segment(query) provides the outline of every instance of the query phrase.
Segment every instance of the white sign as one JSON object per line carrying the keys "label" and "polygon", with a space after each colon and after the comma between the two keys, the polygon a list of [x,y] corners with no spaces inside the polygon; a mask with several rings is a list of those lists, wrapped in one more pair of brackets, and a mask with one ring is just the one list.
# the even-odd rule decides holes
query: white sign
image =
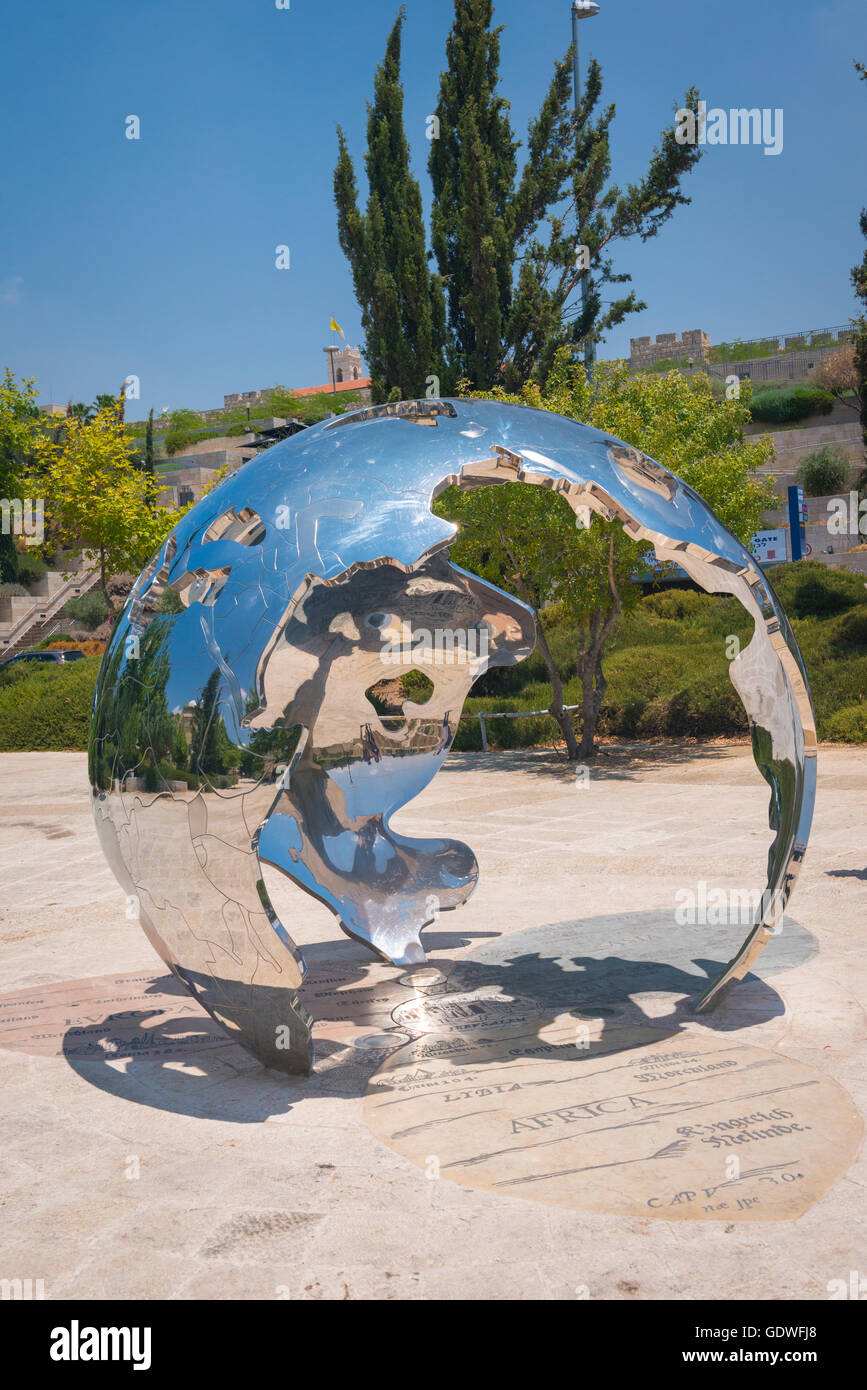
{"label": "white sign", "polygon": [[785,530],[781,529],[763,530],[756,533],[750,548],[753,555],[761,565],[786,562],[788,558],[787,543],[787,534]]}

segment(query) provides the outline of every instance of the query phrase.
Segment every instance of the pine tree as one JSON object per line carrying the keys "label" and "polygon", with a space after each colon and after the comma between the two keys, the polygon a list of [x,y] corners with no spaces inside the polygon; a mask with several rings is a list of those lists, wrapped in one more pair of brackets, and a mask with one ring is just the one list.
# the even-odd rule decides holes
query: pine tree
{"label": "pine tree", "polygon": [[433,252],[447,288],[450,331],[449,355],[452,372],[486,385],[496,379],[501,359],[504,328],[509,309],[513,273],[514,219],[513,203],[517,145],[513,138],[508,115],[508,102],[497,94],[501,28],[490,30],[492,7],[490,0],[456,0],[454,25],[446,43],[447,66],[441,77],[437,107],[438,131],[432,141],[429,162],[434,197],[431,220]]}
{"label": "pine tree", "polygon": [[[615,106],[601,107],[602,77],[598,62],[590,61],[577,120],[572,108],[571,48],[557,63],[545,98],[527,133],[526,161],[519,175],[508,101],[498,92],[501,28],[492,28],[492,0],[454,0],[455,19],[446,44],[446,69],[441,75],[429,167],[432,184],[431,243],[439,274],[429,274],[418,186],[409,169],[399,65],[403,9],[391,33],[368,112],[367,213],[359,213],[355,173],[341,129],[335,183],[340,244],[349,259],[365,332],[375,400],[419,392],[425,375],[440,377],[444,395],[465,377],[479,390],[501,384],[511,391],[532,377],[544,384],[559,347],[585,348],[644,305],[631,289],[609,302],[602,299],[605,286],[629,283],[630,275],[615,272],[609,249],[619,240],[654,237],[678,206],[688,203],[680,184],[702,153],[701,146],[676,142],[674,123],[663,131],[644,178],[624,191],[611,183],[610,129]],[[695,111],[698,93],[690,87],[683,105]],[[578,301],[583,277],[588,276],[584,303]]]}
{"label": "pine tree", "polygon": [[[854,359],[859,381],[861,401],[860,421],[864,443],[867,444],[867,316],[862,314],[855,320],[856,332],[854,347]],[[852,268],[851,274],[852,284],[857,298],[867,307],[867,249],[859,264]],[[860,231],[867,239],[867,209],[862,209],[859,221]],[[867,80],[867,67],[855,60],[855,67],[861,80]],[[859,492],[863,493],[867,492],[867,467],[859,479]]]}
{"label": "pine tree", "polygon": [[154,476],[154,444],[153,421],[153,407],[151,407],[149,413],[146,430],[144,467],[146,473],[152,477]]}
{"label": "pine tree", "polygon": [[408,147],[403,124],[403,90],[400,80],[401,33],[405,15],[402,7],[389,36],[384,59],[375,76],[373,104],[368,105],[366,170],[369,190],[366,214],[360,214],[354,167],[342,128],[338,127],[339,156],[334,178],[340,245],[349,260],[365,333],[365,353],[372,377],[372,396],[377,401],[425,394],[426,377],[443,375],[442,342],[445,320],[441,283],[429,270],[419,185],[410,172]]}
{"label": "pine tree", "polygon": [[[508,114],[509,103],[497,94],[500,28],[491,29],[492,0],[455,0],[455,21],[446,45],[447,69],[442,75],[437,110],[441,137],[433,143],[429,163],[433,187],[432,242],[439,269],[448,288],[452,370],[484,388],[501,383],[512,389],[532,375],[544,380],[559,346],[595,341],[631,313],[647,307],[631,292],[603,306],[601,287],[629,281],[629,275],[615,273],[606,249],[612,242],[637,235],[643,240],[655,235],[677,206],[689,202],[679,188],[683,177],[702,154],[699,146],[677,144],[673,125],[663,133],[644,179],[624,192],[612,185],[609,134],[615,111],[613,104],[596,114],[602,91],[601,69],[595,59],[590,61],[577,122],[572,111],[571,48],[558,64],[538,117],[529,126],[526,163],[516,183],[516,149]],[[582,245],[587,248],[590,280],[584,308],[578,307],[576,293],[588,269],[575,254]],[[690,88],[684,104],[694,110],[698,94]]]}

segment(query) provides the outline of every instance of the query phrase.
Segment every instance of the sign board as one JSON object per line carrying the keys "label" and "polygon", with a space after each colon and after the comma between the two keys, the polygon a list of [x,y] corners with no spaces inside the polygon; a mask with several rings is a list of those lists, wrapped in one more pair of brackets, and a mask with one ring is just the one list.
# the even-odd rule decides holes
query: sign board
{"label": "sign board", "polygon": [[750,547],[750,551],[761,567],[786,562],[788,558],[787,543],[787,532],[782,528],[767,529],[757,532]]}

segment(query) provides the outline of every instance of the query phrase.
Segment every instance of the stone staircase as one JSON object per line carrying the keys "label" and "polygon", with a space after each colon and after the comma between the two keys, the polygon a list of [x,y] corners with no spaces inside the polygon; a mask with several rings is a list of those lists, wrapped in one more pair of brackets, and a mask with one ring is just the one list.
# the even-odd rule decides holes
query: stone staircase
{"label": "stone staircase", "polygon": [[44,639],[63,628],[62,609],[67,601],[91,590],[97,583],[98,571],[81,569],[66,579],[60,573],[51,571],[33,586],[33,592],[26,596],[0,596],[0,664],[23,651],[32,649]]}

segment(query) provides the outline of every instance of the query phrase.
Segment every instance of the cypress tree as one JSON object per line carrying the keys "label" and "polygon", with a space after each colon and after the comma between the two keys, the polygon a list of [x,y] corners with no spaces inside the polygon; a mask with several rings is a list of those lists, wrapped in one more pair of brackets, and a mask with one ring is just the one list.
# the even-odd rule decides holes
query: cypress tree
{"label": "cypress tree", "polygon": [[[861,400],[860,419],[863,440],[867,445],[867,317],[862,313],[855,321],[856,333],[854,347],[854,357],[856,370],[858,374],[859,392]],[[851,275],[852,284],[857,297],[867,309],[867,251],[866,249],[861,262],[852,268]],[[862,209],[859,222],[861,232],[867,239],[867,209]],[[859,478],[859,491],[863,496],[867,489],[867,467]],[[867,80],[867,67],[856,60],[855,67],[861,80]]]}
{"label": "cypress tree", "polygon": [[146,430],[145,443],[145,455],[144,462],[145,472],[152,477],[154,476],[154,445],[153,422],[153,407],[151,407],[149,413]]}
{"label": "cypress tree", "polygon": [[[432,185],[431,244],[439,275],[428,272],[419,187],[410,173],[399,66],[403,9],[391,33],[368,113],[366,166],[370,191],[365,215],[359,212],[354,169],[341,128],[335,182],[340,244],[350,262],[364,327],[375,400],[419,393],[424,377],[432,373],[441,379],[444,394],[465,377],[479,390],[502,384],[511,391],[532,376],[544,384],[558,348],[566,343],[576,349],[598,340],[630,314],[646,307],[631,290],[603,303],[602,287],[630,282],[630,275],[615,272],[609,248],[619,240],[654,237],[679,205],[688,203],[681,182],[702,153],[701,146],[676,143],[674,122],[663,131],[643,179],[624,190],[611,183],[610,128],[616,108],[601,106],[602,74],[595,59],[589,62],[577,119],[572,110],[571,47],[556,64],[545,99],[528,130],[525,162],[519,176],[508,102],[498,92],[501,27],[492,28],[492,0],[455,0],[453,25],[446,44],[446,69],[441,75],[429,169]],[[682,104],[695,111],[698,93],[690,87]],[[578,303],[583,276],[590,276],[584,304]],[[589,267],[577,251],[586,246]]]}
{"label": "cypress tree", "polygon": [[[602,90],[601,69],[595,59],[590,61],[577,122],[572,111],[571,47],[558,63],[538,116],[529,124],[526,165],[516,180],[516,149],[508,114],[509,103],[497,94],[500,28],[492,29],[492,0],[455,0],[455,20],[446,45],[447,67],[441,78],[437,111],[441,137],[432,144],[429,165],[433,185],[432,242],[441,275],[448,286],[451,361],[456,374],[468,376],[478,389],[504,383],[511,390],[532,375],[544,380],[559,346],[594,340],[644,305],[630,292],[602,307],[601,286],[628,281],[629,275],[615,273],[605,250],[613,241],[636,235],[643,240],[655,235],[677,206],[689,201],[680,190],[681,179],[702,153],[696,145],[678,145],[673,126],[663,132],[644,179],[624,192],[610,184],[611,164],[609,133],[615,106],[597,112]],[[586,271],[576,263],[579,244],[588,247],[590,283],[583,311],[574,296]],[[690,89],[684,103],[694,109],[698,93]]]}
{"label": "cypress tree", "polygon": [[455,0],[455,20],[446,44],[447,67],[441,76],[437,108],[438,134],[431,144],[429,165],[434,197],[431,220],[433,252],[447,287],[450,330],[449,357],[453,371],[479,385],[490,385],[497,377],[501,357],[504,326],[508,314],[513,272],[513,200],[517,145],[513,139],[506,100],[497,94],[501,28],[491,30],[492,6],[489,0]]}
{"label": "cypress tree", "polygon": [[403,90],[400,79],[401,32],[406,12],[402,8],[388,38],[384,60],[376,72],[373,103],[368,106],[366,169],[369,192],[366,213],[359,212],[355,171],[342,128],[338,127],[339,156],[334,179],[340,245],[349,260],[365,333],[365,353],[372,377],[372,394],[375,401],[425,394],[426,377],[443,375],[442,338],[445,318],[440,281],[428,267],[420,189],[409,168],[409,148],[403,126]]}

